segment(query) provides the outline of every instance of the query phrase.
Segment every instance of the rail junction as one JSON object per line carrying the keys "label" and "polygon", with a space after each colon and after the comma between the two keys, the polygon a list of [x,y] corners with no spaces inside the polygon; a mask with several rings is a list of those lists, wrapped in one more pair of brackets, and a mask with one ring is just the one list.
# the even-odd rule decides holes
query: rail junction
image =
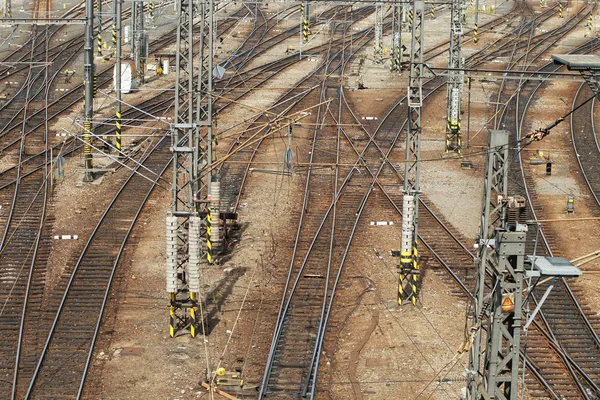
{"label": "rail junction", "polygon": [[295,399],[600,399],[600,137],[600,68],[599,11],[595,1],[385,0],[379,1],[67,0],[0,0],[0,399]]}

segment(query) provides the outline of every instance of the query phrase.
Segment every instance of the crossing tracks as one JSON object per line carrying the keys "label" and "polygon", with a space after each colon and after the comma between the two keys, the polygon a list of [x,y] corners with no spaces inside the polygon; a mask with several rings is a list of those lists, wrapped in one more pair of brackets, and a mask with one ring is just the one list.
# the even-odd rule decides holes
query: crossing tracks
{"label": "crossing tracks", "polygon": [[[53,61],[47,72],[21,68],[12,76],[26,83],[3,107],[0,119],[3,153],[18,148],[18,163],[0,174],[0,197],[13,206],[0,216],[4,226],[0,252],[0,368],[2,393],[14,392],[13,398],[51,398],[74,397],[83,392],[90,359],[119,259],[136,219],[167,165],[171,155],[164,139],[153,143],[151,152],[139,160],[145,166],[124,180],[74,266],[59,285],[60,291],[47,292],[44,286],[45,264],[52,219],[46,205],[48,201],[48,122],[80,100],[76,83],[67,94],[57,96],[47,89],[82,47],[80,38],[46,49],[41,40],[51,38],[56,28],[52,27],[46,32],[34,32],[30,44],[11,54],[13,60]],[[270,125],[275,114],[287,125],[301,109],[313,108],[307,120],[315,126],[310,135],[311,149],[301,209],[293,216],[298,228],[289,256],[289,270],[261,388],[261,396],[313,396],[316,391],[320,356],[327,338],[328,324],[335,306],[336,290],[360,220],[368,206],[375,202],[399,216],[401,200],[402,168],[390,161],[392,151],[400,149],[407,111],[401,100],[380,116],[381,124],[362,124],[342,82],[347,63],[372,39],[372,30],[351,31],[352,24],[335,17],[343,14],[358,22],[373,13],[373,7],[360,7],[350,12],[341,6],[326,9],[318,19],[330,21],[330,41],[310,50],[320,59],[317,69],[283,94],[267,114],[248,122],[248,126],[264,124],[264,136],[278,127]],[[539,320],[530,330],[526,354],[529,371],[527,384],[533,396],[560,398],[591,398],[599,377],[599,355],[588,350],[599,346],[594,330],[598,321],[590,320],[577,301],[578,291],[561,282],[546,303]],[[298,62],[296,53],[258,66],[249,63],[300,32],[297,26],[275,34],[280,17],[295,18],[297,7],[290,7],[268,18],[259,4],[252,4],[254,25],[246,40],[221,64],[229,71],[217,85],[219,96],[215,108],[220,112]],[[467,65],[482,66],[499,57],[508,57],[507,69],[532,64],[553,49],[558,37],[566,35],[588,16],[580,7],[559,28],[539,35],[535,27],[550,20],[557,11],[553,7],[535,16],[520,3],[510,16],[515,29],[467,58]],[[456,295],[469,297],[474,282],[473,257],[466,244],[468,240],[455,232],[424,195],[419,211],[421,253],[427,264],[451,284]],[[219,166],[223,191],[220,198],[229,211],[237,211],[249,169],[263,141],[249,138],[247,131],[232,141],[226,153],[229,161]],[[523,81],[516,88],[504,83],[498,99],[508,104],[501,121],[519,131],[527,107],[523,99],[536,93],[532,83]],[[135,120],[145,113],[164,116],[173,101],[168,90],[123,112],[125,120]],[[529,193],[531,219],[540,211],[526,166],[514,166],[514,190]],[[250,10],[241,8],[219,26],[219,35],[231,30]],[[161,49],[174,41],[174,31],[150,44],[151,50]],[[430,80],[424,87],[426,97],[445,85],[441,77]],[[98,135],[111,133],[112,119],[99,122]],[[593,136],[579,138],[574,130],[574,145],[590,147]],[[101,88],[110,82],[111,67],[99,72]],[[432,58],[447,51],[446,43],[427,50]],[[550,235],[543,233],[548,255],[555,246]],[[49,299],[44,319],[38,320],[43,298]],[[480,27],[482,32],[504,23],[498,20]],[[594,164],[582,154],[582,168]],[[42,101],[49,106],[40,113]]]}

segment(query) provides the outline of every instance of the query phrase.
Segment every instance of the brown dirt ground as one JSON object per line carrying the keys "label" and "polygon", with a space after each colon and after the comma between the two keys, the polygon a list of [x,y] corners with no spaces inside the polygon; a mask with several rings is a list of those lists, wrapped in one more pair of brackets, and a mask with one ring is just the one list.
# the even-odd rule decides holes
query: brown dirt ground
{"label": "brown dirt ground", "polygon": [[[162,191],[154,193],[137,225],[123,261],[100,339],[95,351],[91,382],[100,385],[87,398],[118,399],[192,399],[209,397],[198,383],[219,365],[229,369],[243,364],[243,376],[249,384],[258,385],[268,349],[289,259],[287,253],[295,234],[292,212],[299,210],[305,175],[299,171],[289,176],[276,173],[282,169],[279,165],[260,165],[249,177],[239,212],[243,235],[232,256],[225,264],[208,268],[203,275],[203,285],[207,299],[206,311],[212,321],[210,334],[206,339],[185,337],[168,338],[168,301],[164,286],[164,217],[171,201],[170,194]],[[401,219],[382,206],[375,196],[360,225],[360,235],[348,259],[336,305],[338,311],[330,324],[332,340],[327,342],[323,353],[319,388],[323,390],[322,398],[339,399],[355,398],[382,399],[391,397],[444,399],[457,398],[462,383],[437,383],[442,379],[459,380],[467,357],[454,355],[463,338],[465,303],[451,294],[448,286],[435,274],[425,274],[421,306],[416,308],[396,306],[397,279],[394,260],[386,254],[397,246]],[[423,189],[439,210],[467,237],[475,237],[479,217],[483,160],[481,156],[471,156],[475,169],[461,170],[457,160],[442,160],[445,105],[445,93],[440,93],[424,111],[423,157],[437,160],[423,164]],[[566,203],[564,193],[556,193],[554,187],[568,184],[582,199],[576,197],[576,216],[588,215],[590,204],[583,197],[584,190],[568,155],[558,151],[569,145],[566,135],[559,130],[540,145],[556,150],[555,176],[537,176],[536,187],[549,217],[560,216]],[[352,94],[361,115],[377,115],[405,90],[406,73],[391,76],[387,64],[378,65],[367,61],[361,71],[354,65],[354,72],[361,74],[368,89]],[[92,221],[104,203],[88,196],[73,178],[57,186],[55,233],[85,233],[80,220]],[[486,143],[485,126],[493,84],[473,84],[471,125],[473,152]],[[271,83],[269,88],[255,92],[242,102],[262,109],[272,103],[284,87],[304,75],[317,63],[303,62]],[[577,238],[591,231],[589,224],[574,224],[567,229],[555,229],[554,234],[565,243],[564,255],[573,257],[595,249],[592,240],[585,242]],[[254,114],[255,110],[237,106],[219,115],[219,129],[224,130]],[[257,162],[271,162],[280,157],[284,143],[279,137],[266,142]],[[77,244],[63,242],[53,252],[54,275],[60,273],[60,267],[76,250],[67,248]],[[597,311],[598,280],[585,276],[579,280]],[[97,189],[107,192],[117,184],[117,177],[108,177]],[[269,52],[264,60],[283,54],[290,41]],[[395,225],[371,227],[367,224],[374,220],[393,220]],[[555,120],[554,114],[540,112],[539,121]],[[569,98],[570,88],[553,88]],[[93,203],[94,207],[78,208],[77,203]],[[72,177],[77,165],[67,165]],[[306,160],[306,155],[299,151],[298,160]],[[550,101],[558,96],[544,96],[543,101]],[[437,20],[446,21],[447,17],[440,14]],[[598,268],[598,264],[590,264],[586,268]],[[354,75],[346,85],[353,86]],[[462,182],[458,188],[450,182]]]}

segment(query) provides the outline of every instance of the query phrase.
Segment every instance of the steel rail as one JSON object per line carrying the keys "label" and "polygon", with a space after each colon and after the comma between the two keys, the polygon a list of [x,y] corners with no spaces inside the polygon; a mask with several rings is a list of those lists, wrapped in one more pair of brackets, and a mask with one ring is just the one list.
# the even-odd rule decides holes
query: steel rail
{"label": "steel rail", "polygon": [[[13,130],[24,122],[35,116],[44,112],[44,109],[35,110],[28,118],[24,116],[22,121],[12,126],[8,126],[16,119],[18,119],[21,114],[24,110],[23,106],[19,111],[17,111],[4,127],[0,131],[0,138],[3,138]],[[63,51],[69,50],[71,53],[66,60],[65,59],[57,69],[55,64],[53,67],[56,68],[55,77],[64,66],[68,64],[76,56],[78,51],[80,51],[83,46],[78,47],[80,48],[71,48],[67,47]],[[13,102],[18,100],[18,95],[25,89],[26,85],[24,85],[19,91],[19,92],[0,108],[0,112],[8,108]],[[5,145],[0,151],[4,151],[13,145],[14,141],[8,145]],[[36,97],[42,92],[43,88],[41,86],[33,96]],[[40,71],[31,79],[35,80],[39,78],[42,72]],[[64,54],[57,54],[55,59],[52,60],[53,63],[59,57]],[[67,93],[60,97],[65,97],[69,95],[69,93]]]}
{"label": "steel rail", "polygon": [[[570,119],[570,127],[572,143],[573,147],[580,170],[591,193],[597,205],[600,206],[599,187],[594,187],[591,181],[594,167],[592,166],[588,172],[588,170],[582,161],[581,156],[585,151],[589,151],[589,157],[587,157],[586,162],[590,164],[594,163],[599,165],[600,161],[600,147],[597,140],[594,119],[594,106],[595,98],[594,98],[590,107],[590,117],[592,130],[591,133],[596,146],[597,153],[596,153],[594,158],[594,154],[589,142],[582,141],[586,146],[582,146],[579,149],[577,144],[578,138],[575,132],[574,123],[575,114],[571,114]],[[575,108],[577,99],[584,86],[587,87],[587,83],[582,83],[579,87],[575,95],[571,110]]]}
{"label": "steel rail", "polygon": [[[17,388],[18,376],[26,315],[28,308],[35,266],[41,239],[41,235],[45,220],[48,188],[45,172],[42,176],[42,186],[36,193],[32,193],[33,197],[32,201],[25,211],[26,214],[30,212],[30,208],[42,192],[42,206],[39,212],[37,228],[29,250],[25,257],[24,261],[30,258],[30,263],[24,292],[23,303],[21,310],[21,317],[18,326],[18,333],[16,341],[17,348],[15,353],[13,375],[11,391],[11,399],[15,399]],[[0,246],[4,254],[9,244],[6,239],[7,234],[11,226],[17,203],[17,195],[27,190],[21,188],[21,183],[25,179],[23,175],[22,164],[25,142],[25,121],[23,121],[21,129],[22,135],[16,181],[12,204]],[[29,68],[29,77],[25,86],[25,98],[24,115],[27,116],[27,110],[31,102],[38,96],[39,92],[31,93],[33,87],[40,75],[32,76],[32,68]],[[46,34],[44,43],[47,50],[48,26],[39,35],[35,35],[35,40],[29,53],[32,60],[35,56],[36,41]],[[20,229],[27,229],[25,226],[21,227],[21,220],[12,232],[11,237]],[[46,66],[42,85],[48,82],[48,67]],[[47,125],[44,134],[44,143],[47,148]],[[11,288],[6,300],[14,295]],[[16,283],[21,273],[14,278]],[[44,92],[46,99],[48,91]],[[45,56],[48,57],[48,51]]]}
{"label": "steel rail", "polygon": [[595,126],[595,122],[593,116],[595,106],[596,102],[596,98],[595,97],[592,101],[592,109],[591,111],[592,115],[591,119],[592,123],[592,128],[594,135],[594,139],[596,143],[596,147],[599,153],[600,153],[600,143],[598,142],[598,138],[596,132]]}
{"label": "steel rail", "polygon": [[[32,394],[41,369],[57,326],[77,273],[81,267],[87,252],[99,231],[107,219],[107,215],[115,209],[115,203],[137,174],[133,172],[130,175],[106,208],[104,212],[87,241],[77,261],[68,281],[55,316],[45,342],[36,366],[33,376],[24,399],[29,399]],[[99,311],[99,315],[95,327],[93,334],[93,340],[96,340],[101,319],[106,305],[106,301],[115,272],[127,239],[150,193],[156,186],[158,178],[152,184],[148,192],[144,196],[136,213],[133,220],[122,241],[111,270]],[[86,357],[86,366],[79,386],[77,398],[80,396],[85,380],[93,347],[93,342],[88,351],[88,357]],[[146,155],[145,161],[158,149],[164,145],[166,138],[162,137],[150,153]],[[165,167],[169,165],[167,161],[160,171],[164,171]]]}
{"label": "steel rail", "polygon": [[[373,177],[373,181],[371,187],[372,189],[376,182],[385,196],[389,199],[391,204],[393,205],[397,212],[401,213],[394,202],[393,202],[385,189],[377,179],[385,163],[385,161],[380,164],[379,170],[375,175],[366,164],[364,165],[366,169],[371,175]],[[357,215],[353,229],[353,233],[357,226],[359,218],[362,213],[363,208],[369,196],[372,191],[370,189],[365,196],[360,208],[357,213]],[[466,293],[470,294],[469,290],[466,287],[457,276],[453,274],[453,276],[458,283],[459,283],[461,287]],[[332,291],[327,316],[326,318],[328,319],[332,308],[335,291]],[[317,339],[317,346],[316,353],[319,354],[322,343],[323,337],[319,336]],[[347,245],[346,249],[344,253],[343,259],[344,261],[350,246],[353,236],[352,235]],[[339,278],[341,274],[341,265],[343,265],[343,261],[342,261],[334,286],[335,287],[339,281]],[[358,152],[352,142],[349,140],[353,148],[359,157],[359,161],[362,157]],[[360,122],[354,114],[350,108],[348,107],[350,111],[353,115],[356,122]],[[436,254],[437,258],[439,258],[447,268],[447,264]],[[384,155],[382,151],[382,153],[384,160],[387,160],[387,156],[390,154]],[[318,370],[318,360],[314,368]],[[314,385],[313,387],[313,391],[311,394],[311,399],[314,395]],[[393,148],[393,144],[390,148],[390,152]],[[365,151],[366,149],[369,144],[365,145]],[[371,142],[373,139],[369,134]],[[457,243],[462,244],[461,242],[457,240]],[[434,218],[439,220],[434,214]],[[380,152],[382,150],[377,146]],[[451,272],[450,268],[447,269]],[[315,378],[313,375],[313,381]],[[441,224],[446,228],[445,225]]]}
{"label": "steel rail", "polygon": [[[292,295],[296,288],[305,265],[312,248],[315,246],[316,240],[325,223],[327,217],[333,208],[335,202],[334,200],[325,213],[326,217],[322,219],[321,223],[315,235],[314,235],[306,255],[298,270],[295,281],[290,287],[292,275],[294,269],[293,265],[295,260],[299,242],[308,200],[310,178],[312,174],[312,168],[308,168],[302,210],[296,236],[291,262],[285,287],[283,291],[282,301],[280,306],[276,323],[276,328],[272,338],[272,342],[269,353],[263,376],[263,382],[260,389],[259,398],[265,395],[265,393],[273,364],[275,348],[283,329],[283,321],[289,309]],[[338,53],[332,54],[333,41],[331,45],[326,56],[324,56],[326,69],[331,64]],[[316,144],[316,135],[318,130],[316,127],[313,134],[312,148],[309,163],[313,163],[315,153],[314,148]],[[349,180],[349,175],[341,185],[340,193]],[[321,107],[319,107],[316,118],[318,122],[321,118]],[[323,80],[321,90],[322,96],[324,91],[325,80]],[[364,46],[366,41],[361,47]]]}
{"label": "steel rail", "polygon": [[[164,100],[156,102],[153,98],[136,105],[137,108],[142,107],[149,112],[163,112],[165,108],[163,106],[168,106],[173,99]],[[98,123],[98,132],[97,136],[114,132],[115,128],[103,129],[104,126],[112,124],[114,117],[110,117]],[[81,96],[80,96],[66,105],[62,104],[60,109],[55,112],[50,118],[53,118],[59,115],[81,100]],[[250,88],[246,88],[245,92],[237,95],[233,100],[238,100],[242,97],[248,94],[249,90],[265,83],[270,76],[264,78]],[[129,109],[123,112],[124,119],[132,119],[138,112],[134,109]],[[48,107],[58,105],[70,94],[68,93],[51,102]],[[30,156],[23,162],[29,162],[45,154],[42,152],[35,155]],[[0,191],[15,183],[15,179],[0,186]],[[99,77],[111,72],[112,67],[108,67],[99,73]],[[17,139],[8,144],[0,151],[4,151],[19,141]],[[274,71],[273,75],[280,72],[292,64],[288,64]],[[4,174],[9,172],[17,166],[14,166],[0,172],[0,177]],[[158,99],[163,95],[170,96],[169,89],[157,95]],[[44,124],[40,123],[32,128],[28,133],[32,132]],[[99,82],[99,86],[101,87],[110,80],[110,78]],[[229,101],[217,111],[220,111],[233,103]],[[26,172],[29,174],[34,172],[44,164],[36,166],[32,171]],[[82,146],[78,143],[75,149],[70,149],[69,154]],[[60,143],[54,146],[55,149],[60,148],[62,144]],[[37,115],[40,111],[36,111],[32,116]],[[217,103],[222,100],[217,99]],[[83,87],[80,84],[78,88]],[[71,91],[76,91],[76,88]]]}
{"label": "steel rail", "polygon": [[[37,257],[41,239],[42,232],[45,222],[47,203],[49,188],[47,179],[44,179],[43,186],[44,186],[42,202],[43,206],[40,214],[38,229],[33,246],[33,253],[31,259],[24,298],[17,342],[17,350],[15,356],[15,365],[13,377],[13,383],[11,395],[11,399],[15,400],[17,391],[18,376],[20,359],[24,333],[25,321],[29,298],[30,293],[33,280],[33,276],[35,264]],[[48,177],[48,169],[47,166],[44,170],[44,177]],[[48,146],[48,142],[44,140],[46,149]],[[44,134],[47,138],[47,125]],[[46,81],[47,79],[47,67],[46,66]],[[46,89],[46,100],[48,93]],[[7,222],[7,231],[9,226]]]}
{"label": "steel rail", "polygon": [[[61,70],[80,50],[83,46],[83,40],[80,36],[72,39],[68,42],[62,44],[56,47],[66,47],[60,50],[70,49],[73,53],[57,70]],[[99,88],[107,83],[112,81],[112,74],[113,66],[110,66],[97,73]],[[174,40],[174,30],[164,35],[165,37],[154,40],[149,44],[149,48],[167,45]],[[69,91],[53,101],[49,106],[58,105],[64,99],[72,95],[83,88],[83,84],[78,84]],[[236,17],[234,12],[234,15],[221,25],[222,34],[232,27]],[[66,109],[81,100],[84,96],[79,96],[67,106],[64,106],[61,111],[57,112],[55,116],[59,114]],[[0,132],[0,137],[4,136],[3,132],[7,129],[10,130],[15,128],[15,126],[8,128],[8,124]],[[6,150],[9,146],[14,144],[14,141],[8,145],[6,145],[0,151]],[[10,101],[16,98],[16,94],[11,100],[3,105],[4,108],[9,105]],[[129,9],[125,11],[125,16],[130,15],[131,11]],[[102,80],[100,78],[106,75],[106,79]],[[107,21],[105,25],[109,26],[110,22]],[[13,121],[18,113],[10,120]],[[79,48],[73,46],[79,45]]]}
{"label": "steel rail", "polygon": [[[561,278],[565,286],[568,291],[571,298],[574,302],[578,309],[589,331],[592,336],[596,346],[600,349],[600,340],[589,320],[581,308],[570,288],[568,284],[564,278]],[[542,227],[540,227],[540,233],[544,241],[545,246],[547,250],[552,257],[552,251],[549,243],[544,234]],[[519,136],[521,132],[521,128],[525,114],[524,112],[521,118],[521,123],[518,130]],[[528,201],[530,199],[529,192],[527,185],[524,185],[527,194]],[[519,162],[522,167],[522,152],[519,152]],[[523,182],[525,182],[525,178],[523,168],[521,168]],[[597,42],[595,47],[600,49],[600,43],[595,39],[593,40]],[[533,98],[533,95],[529,97],[526,107],[528,107],[529,103]],[[541,82],[534,90],[533,93],[535,93],[542,84]],[[537,217],[532,207],[531,210],[535,220]],[[545,66],[552,66],[551,62]],[[557,69],[561,67],[558,65]],[[581,51],[580,49],[575,51]]]}
{"label": "steel rail", "polygon": [[[538,373],[537,369],[533,367],[533,364],[529,360],[525,359],[526,363],[530,366],[534,374],[538,379],[555,398],[559,398],[553,391],[548,382],[545,381],[542,376]],[[469,295],[471,295],[469,291],[460,280],[457,276],[453,274],[454,279],[459,283],[465,292]],[[400,211],[394,203],[388,196],[390,202],[396,209],[400,214]],[[430,247],[430,249],[435,255],[439,260],[443,262],[443,261]],[[383,186],[378,183],[382,191],[387,195]],[[425,240],[426,247],[429,247],[426,242]],[[525,357],[522,353],[520,357]],[[450,272],[452,270],[448,268]],[[552,344],[555,345],[554,341]]]}
{"label": "steel rail", "polygon": [[[275,354],[276,344],[280,337],[283,326],[283,320],[287,312],[290,300],[286,300],[286,296],[290,288],[293,270],[293,265],[296,255],[300,238],[300,234],[304,219],[306,207],[308,203],[309,190],[308,190],[310,179],[312,175],[312,168],[308,168],[303,199],[302,210],[299,221],[289,269],[286,284],[283,290],[283,294],[276,321],[276,327],[273,335],[260,389],[258,398],[262,399],[265,393],[272,370]],[[311,145],[311,150],[309,160],[309,164],[313,163],[315,153],[316,137],[317,128],[315,128]],[[330,39],[329,48],[325,57],[324,66],[327,67],[332,54],[332,48],[333,44]],[[296,280],[291,288],[292,293],[296,286],[305,264],[304,261],[297,275]],[[319,121],[322,107],[318,107],[316,120]],[[308,254],[316,241],[316,234],[306,254]],[[325,222],[324,218],[318,231],[320,231]]]}
{"label": "steel rail", "polygon": [[[84,96],[76,95],[78,96],[67,104],[62,104],[67,97],[71,96],[84,86],[80,84],[69,92],[62,95],[57,98],[46,107],[33,113],[30,118],[34,117],[43,112],[47,112],[48,107],[60,106],[60,109],[55,112],[50,118],[55,118],[67,110],[81,100]],[[98,73],[99,83],[99,87],[101,87],[112,80],[112,78],[108,76],[105,80],[99,79],[105,75],[110,76],[113,68],[112,66],[106,68]],[[6,151],[21,140],[18,138],[4,145],[0,150],[0,152]],[[43,152],[25,159],[24,162],[32,161],[36,158],[44,155]],[[25,134],[27,135],[33,132],[45,123],[41,123],[33,127]],[[0,172],[0,177],[14,169],[16,165]],[[114,117],[110,117],[99,124],[103,124],[114,122]],[[15,182],[15,180],[1,186],[0,189],[5,188]],[[228,25],[220,25],[225,27],[225,30],[231,28],[232,24]],[[131,109],[123,113],[124,116],[128,116]],[[31,172],[35,171],[44,164],[35,167]],[[17,125],[7,129],[11,130],[19,126]],[[158,95],[168,94],[168,90]],[[157,110],[160,111],[164,111],[164,108]],[[152,47],[156,41],[150,44]],[[1,137],[5,134],[1,134],[0,137]],[[161,39],[156,40],[160,41]]]}
{"label": "steel rail", "polygon": [[[300,271],[298,275],[301,273]],[[321,229],[320,227],[319,230]],[[323,224],[323,221],[322,222]],[[315,234],[315,236],[316,236],[316,235]],[[313,241],[314,243],[314,240]],[[311,246],[312,246],[312,245],[311,244]]]}
{"label": "steel rail", "polygon": [[[572,365],[571,365],[566,357],[564,352],[558,352],[559,356],[562,358],[563,364],[580,393],[585,399],[589,399],[589,396],[576,375]],[[524,111],[519,122],[519,116],[518,118],[519,109],[520,93],[524,84],[528,82],[526,81],[519,81],[517,89],[509,99],[516,101],[515,111],[517,116],[516,121],[516,135],[518,139],[520,136],[520,131],[525,113]],[[549,340],[551,335],[554,342],[551,341],[551,344],[558,344],[557,339],[552,331],[544,313],[542,309],[538,315],[544,322],[550,334],[545,336]],[[517,151],[519,155],[518,160],[519,160],[521,177],[523,182],[525,182],[525,177],[521,159],[520,143],[517,143]],[[528,201],[530,211],[535,215],[528,189],[525,183],[524,187]],[[548,250],[550,247],[546,237],[540,228],[540,235]],[[509,108],[510,100],[503,109],[503,113],[500,119],[501,121],[504,119]],[[542,329],[537,324],[536,326],[542,333]],[[543,82],[538,83],[539,88]],[[535,302],[535,295],[532,296]],[[531,100],[533,95],[528,98]],[[525,110],[527,108],[528,102],[525,107]]]}
{"label": "steel rail", "polygon": [[[263,382],[263,387],[261,389],[261,393],[265,385],[264,384]],[[300,276],[301,272],[302,271],[300,271],[297,276]],[[264,376],[263,381],[264,382],[266,375],[267,375],[269,374],[265,374],[265,378]],[[273,346],[272,345],[271,350],[273,350]],[[268,358],[271,358],[271,354],[270,357]],[[269,363],[269,362],[270,361],[266,362]],[[305,198],[306,200],[306,195]],[[276,336],[275,334],[274,336]],[[287,288],[287,285],[286,286]]]}
{"label": "steel rail", "polygon": [[[515,99],[517,105],[515,109],[517,114],[516,125],[518,138],[520,136],[521,128],[525,114],[524,110],[520,119],[518,115],[519,111],[519,94],[523,86],[528,82],[525,77],[519,84],[515,92],[509,99]],[[573,303],[580,314],[584,322],[587,326],[596,341],[597,337],[588,320],[565,280],[562,281],[569,294],[570,299]],[[572,367],[564,352],[559,354],[563,359],[565,366],[571,375],[575,383],[579,389],[582,396],[588,399],[588,395],[585,389],[581,384]],[[521,178],[524,183],[524,189],[527,195],[530,212],[535,216],[535,211],[532,206],[531,199],[525,178],[524,171],[522,167],[522,152],[518,151],[519,156],[518,159],[520,167]],[[540,228],[541,237],[551,255],[552,255],[549,244],[542,230]],[[526,110],[535,92],[543,83],[539,83],[530,96],[525,106]],[[505,119],[505,114],[508,110],[509,104],[508,102],[502,113],[501,120]],[[543,311],[540,316],[546,323],[547,328],[550,329],[550,326],[546,320]],[[590,383],[591,379],[586,373],[583,378]],[[542,68],[551,66],[551,63],[546,65]],[[556,43],[557,39],[551,43]],[[555,341],[556,339],[552,333]]]}
{"label": "steel rail", "polygon": [[[19,361],[19,357],[21,350],[21,345],[24,332],[23,330],[25,322],[25,318],[24,317],[27,310],[27,300],[29,296],[29,289],[31,286],[31,280],[32,276],[30,274],[26,292],[25,302],[22,313],[23,318],[21,320],[19,332],[17,355],[15,364],[14,377],[14,381],[15,383],[12,390],[13,399],[17,390],[16,387],[17,375],[19,371],[18,369]],[[35,255],[37,255],[37,249],[36,247],[34,258],[32,261],[32,269],[35,261]],[[43,166],[47,171],[48,165],[48,161],[47,159]],[[45,128],[47,129],[48,123],[48,118],[45,118]],[[45,138],[46,146],[48,146],[47,141],[47,131],[44,134]],[[40,232],[38,229],[38,234],[36,243],[39,243]],[[47,99],[48,91],[48,85],[46,85],[46,89],[45,93]],[[40,226],[43,226],[43,215],[40,221]],[[44,156],[48,157],[47,148]],[[48,80],[47,70],[46,72],[46,80]],[[47,181],[45,186],[47,190]],[[19,167],[23,164],[19,163]],[[24,154],[24,151],[19,153]],[[44,193],[47,195],[47,191]],[[17,182],[21,181],[19,179]],[[27,110],[27,107],[24,108]],[[21,142],[24,143],[24,140]],[[46,111],[47,114],[47,108]]]}
{"label": "steel rail", "polygon": [[[84,374],[81,383],[80,389],[78,395],[77,399],[78,398],[80,397],[82,393],[85,376],[87,375],[87,371],[91,357],[93,346],[93,342],[91,346],[90,345],[90,350],[88,359]],[[97,335],[97,329],[98,331],[100,325],[101,315],[100,315],[98,319],[98,321],[96,329],[96,333],[94,337],[94,342]],[[117,265],[118,259],[115,262],[115,266]],[[108,287],[107,290],[106,294],[108,294]],[[104,302],[105,304],[106,298],[106,297],[105,297]],[[103,307],[104,309],[104,305],[103,303]]]}
{"label": "steel rail", "polygon": [[[542,381],[548,390],[556,397],[556,395],[552,390],[546,381],[542,379],[540,379],[541,383]],[[464,290],[468,293],[468,291],[466,288],[459,279],[457,279],[456,275],[453,275],[454,278],[459,282],[460,282],[463,289]],[[381,188],[384,193],[385,193],[385,189],[380,185]],[[390,198],[390,202],[395,206],[395,205]],[[396,209],[399,213],[401,211],[396,207]],[[554,344],[555,346],[555,343],[551,343]]]}
{"label": "steel rail", "polygon": [[[117,267],[122,255],[130,235],[140,214],[151,194],[156,187],[159,179],[170,166],[170,162],[167,162],[155,179],[153,185],[149,188],[133,218],[129,228],[120,247],[114,262],[104,295],[91,342],[90,345],[76,399],[80,399],[83,394],[83,391],[90,365],[95,345],[101,325],[102,318],[104,313]],[[146,156],[145,161],[149,158],[161,143],[165,141],[164,137]],[[137,175],[133,171],[130,176],[123,186],[124,187]],[[113,206],[123,189],[121,189],[109,207]],[[108,212],[108,207],[103,217],[104,218]],[[140,167],[138,165],[136,172]],[[100,226],[100,222],[96,225]],[[140,164],[143,164],[143,160]]]}

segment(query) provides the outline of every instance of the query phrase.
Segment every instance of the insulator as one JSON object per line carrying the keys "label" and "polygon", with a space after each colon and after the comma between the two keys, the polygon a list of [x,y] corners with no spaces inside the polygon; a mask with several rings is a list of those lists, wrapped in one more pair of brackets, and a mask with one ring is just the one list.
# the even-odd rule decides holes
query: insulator
{"label": "insulator", "polygon": [[415,197],[412,195],[408,195],[406,193],[403,197],[403,212],[402,225],[401,248],[401,259],[403,258],[402,255],[412,254],[413,248],[414,221],[415,213],[415,203],[414,205]]}
{"label": "insulator", "polygon": [[201,249],[202,248],[200,230],[201,232],[201,217],[194,216],[189,218],[189,242],[188,247],[189,251],[188,266],[188,284],[190,292],[198,293],[200,290],[200,271]]}
{"label": "insulator", "polygon": [[166,290],[170,293],[175,293],[177,289],[177,262],[178,258],[177,256],[178,252],[177,239],[177,217],[173,216],[167,216],[166,219]]}
{"label": "insulator", "polygon": [[451,121],[457,121],[459,120],[460,112],[460,90],[457,88],[452,88],[451,93],[451,113],[450,115]]}
{"label": "insulator", "polygon": [[214,247],[221,239],[220,234],[220,220],[219,222],[220,214],[220,182],[216,179],[211,182],[211,239]]}
{"label": "insulator", "polygon": [[462,376],[463,377],[458,377],[446,378],[436,381],[437,385],[438,384],[447,383],[445,384],[455,383],[466,382],[466,377]]}

